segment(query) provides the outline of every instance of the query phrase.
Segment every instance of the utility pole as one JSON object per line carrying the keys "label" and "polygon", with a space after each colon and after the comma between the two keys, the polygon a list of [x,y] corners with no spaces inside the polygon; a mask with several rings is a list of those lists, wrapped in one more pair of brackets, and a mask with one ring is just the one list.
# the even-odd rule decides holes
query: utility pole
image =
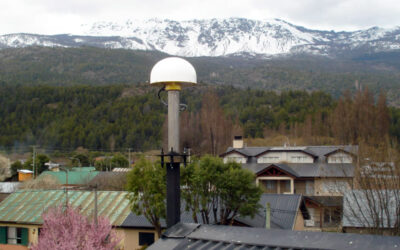
{"label": "utility pole", "polygon": [[131,148],[128,148],[128,162],[129,160],[128,166],[130,169],[131,165]]}
{"label": "utility pole", "polygon": [[36,156],[36,145],[33,145],[33,155],[32,153],[33,160],[32,158],[33,164],[32,162],[33,166],[32,165],[33,169],[32,167],[33,170],[33,178],[35,179],[37,175],[36,170],[36,166],[35,162]]}
{"label": "utility pole", "polygon": [[95,202],[94,207],[94,219],[96,227],[97,227],[98,223],[98,209],[97,202],[98,204],[97,189],[97,184],[95,184],[94,189],[94,197],[95,201],[93,202]]}
{"label": "utility pole", "polygon": [[270,222],[271,212],[270,203],[267,202],[266,205],[265,216],[266,220],[265,223],[265,227],[266,229],[270,229]]}

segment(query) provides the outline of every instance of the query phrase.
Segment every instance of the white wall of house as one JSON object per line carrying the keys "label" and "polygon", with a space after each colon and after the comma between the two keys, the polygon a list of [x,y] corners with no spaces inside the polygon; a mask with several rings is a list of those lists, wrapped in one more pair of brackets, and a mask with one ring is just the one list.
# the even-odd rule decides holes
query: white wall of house
{"label": "white wall of house", "polygon": [[339,152],[332,154],[328,156],[327,161],[329,163],[352,163],[353,160],[350,154],[347,154],[343,152]]}
{"label": "white wall of house", "polygon": [[257,162],[258,163],[277,163],[281,162],[296,163],[312,163],[314,162],[314,158],[307,154],[300,152],[292,152],[288,151],[290,152],[269,152],[258,157]]}
{"label": "white wall of house", "polygon": [[236,153],[232,153],[227,155],[223,158],[223,162],[225,163],[230,162],[245,163],[247,162],[247,158],[242,155]]}

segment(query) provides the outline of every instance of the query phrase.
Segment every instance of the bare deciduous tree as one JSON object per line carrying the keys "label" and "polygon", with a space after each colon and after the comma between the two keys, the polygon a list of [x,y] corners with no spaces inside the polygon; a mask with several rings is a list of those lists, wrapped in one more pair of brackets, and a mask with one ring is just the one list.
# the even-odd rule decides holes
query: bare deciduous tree
{"label": "bare deciduous tree", "polygon": [[10,177],[11,174],[10,169],[10,164],[9,160],[5,157],[0,155],[0,181],[3,181],[5,178]]}
{"label": "bare deciduous tree", "polygon": [[377,147],[371,147],[361,143],[359,153],[359,158],[355,175],[353,189],[346,193],[344,197],[344,205],[343,226],[351,228],[346,231],[357,230],[364,232],[376,234],[395,235],[400,235],[400,181],[399,154],[397,150],[389,145],[391,144],[384,141]]}
{"label": "bare deciduous tree", "polygon": [[198,113],[190,112],[181,113],[181,145],[184,147],[188,147],[192,148],[194,153],[199,154],[206,154],[217,155],[225,151],[232,141],[233,135],[237,134],[241,134],[241,128],[234,123],[231,118],[226,116],[222,108],[219,103],[218,95],[212,92],[206,92],[203,97],[201,109]]}

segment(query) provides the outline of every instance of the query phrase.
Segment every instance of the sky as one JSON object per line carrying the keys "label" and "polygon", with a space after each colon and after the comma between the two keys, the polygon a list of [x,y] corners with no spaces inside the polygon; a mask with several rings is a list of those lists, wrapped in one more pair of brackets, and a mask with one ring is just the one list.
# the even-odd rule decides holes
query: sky
{"label": "sky", "polygon": [[204,19],[238,17],[260,20],[276,18],[282,19],[291,23],[313,29],[342,31],[343,30],[349,31],[369,28],[375,26],[386,28],[400,26],[400,0],[394,0],[163,0],[33,0],[0,0],[0,34],[18,33],[22,32],[44,34],[50,34],[73,33],[78,30],[82,24],[90,24],[101,21],[123,22],[127,20],[157,18],[165,18],[176,20]]}

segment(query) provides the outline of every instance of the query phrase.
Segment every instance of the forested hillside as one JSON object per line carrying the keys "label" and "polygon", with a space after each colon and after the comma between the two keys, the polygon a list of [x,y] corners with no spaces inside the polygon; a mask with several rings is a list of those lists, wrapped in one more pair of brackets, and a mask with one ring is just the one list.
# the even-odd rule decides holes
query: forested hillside
{"label": "forested hillside", "polygon": [[[387,92],[389,105],[400,105],[400,58],[396,52],[383,53],[360,55],[354,58],[331,59],[327,57],[300,55],[283,58],[277,58],[263,59],[255,57],[207,57],[187,58],[197,69],[199,82],[212,85],[235,86],[241,88],[247,88],[280,91],[292,90],[323,91],[329,93],[335,98],[339,98],[345,90],[356,91],[360,86],[364,88],[368,86],[372,93]],[[95,85],[126,84],[136,84],[148,81],[151,68],[159,60],[167,55],[160,52],[104,49],[87,47],[77,48],[55,48],[29,47],[25,48],[0,50],[0,82],[15,85],[47,85],[68,86],[80,84]]]}
{"label": "forested hillside", "polygon": [[[145,85],[119,85],[97,86],[78,85],[74,86],[12,86],[1,83],[0,88],[0,148],[10,151],[26,150],[26,146],[35,144],[49,150],[69,151],[82,147],[92,150],[117,151],[125,151],[127,147],[137,151],[161,148],[163,125],[167,111],[157,96],[157,90]],[[235,133],[251,138],[263,138],[270,131],[279,131],[283,133],[297,133],[297,136],[323,136],[337,138],[336,143],[351,143],[359,137],[366,137],[375,133],[384,135],[389,133],[392,138],[400,138],[400,110],[393,108],[387,110],[384,99],[378,101],[379,106],[375,106],[373,98],[370,94],[365,94],[353,101],[351,97],[342,100],[338,103],[328,94],[321,92],[289,91],[278,94],[271,91],[244,89],[229,87],[215,87],[199,86],[184,90],[182,94],[182,103],[188,104],[188,109],[182,113],[182,146],[197,147],[198,152],[211,152],[215,154],[226,149]],[[368,110],[367,117],[358,115],[361,106]],[[373,132],[381,125],[381,133]],[[348,128],[343,123],[355,124]],[[387,121],[383,126],[380,121]],[[382,113],[381,118],[375,118]]]}
{"label": "forested hillside", "polygon": [[[47,148],[58,149],[74,149],[80,146],[95,150],[116,150],[129,147],[141,150],[159,148],[162,137],[162,127],[167,111],[158,99],[156,90],[147,86],[139,85],[88,86],[84,85],[64,87],[57,86],[13,86],[2,84],[0,88],[0,145],[8,149],[17,149],[22,146],[37,144]],[[243,127],[246,136],[253,137],[262,137],[264,128],[277,128],[282,124],[304,121],[307,114],[317,112],[328,112],[334,105],[333,99],[328,95],[321,92],[308,93],[303,91],[277,93],[268,91],[256,90],[245,90],[234,88],[217,88],[199,87],[183,91],[182,102],[189,105],[188,110],[181,113],[195,113],[201,111],[203,94],[211,92],[217,93],[219,100],[212,109],[222,107],[224,116],[238,126]]]}

